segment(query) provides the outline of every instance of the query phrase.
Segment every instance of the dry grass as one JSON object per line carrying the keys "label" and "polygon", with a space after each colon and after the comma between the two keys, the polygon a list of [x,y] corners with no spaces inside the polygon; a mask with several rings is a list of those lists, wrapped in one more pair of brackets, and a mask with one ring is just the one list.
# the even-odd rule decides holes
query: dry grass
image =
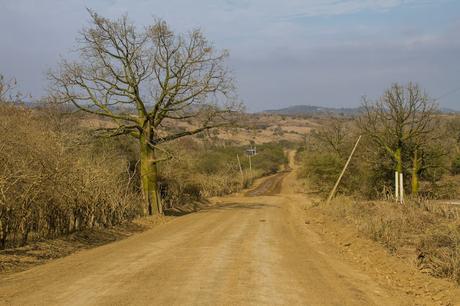
{"label": "dry grass", "polygon": [[[247,118],[240,122],[241,128],[226,128],[210,131],[206,134],[202,134],[198,137],[211,139],[216,143],[238,145],[246,145],[253,141],[259,144],[283,141],[302,143],[305,139],[305,135],[309,133],[313,129],[321,125],[325,119],[316,119],[296,118],[292,116],[283,116],[272,114],[246,114]],[[179,122],[165,121],[164,129],[174,129],[187,130],[198,127],[192,120]]]}
{"label": "dry grass", "polygon": [[417,250],[418,252],[418,265],[420,269],[425,270],[434,275],[440,277],[447,277],[457,281],[460,285],[460,224],[444,224],[438,227],[429,229],[426,234],[422,236],[419,242]]}
{"label": "dry grass", "polygon": [[335,199],[330,205],[322,204],[321,209],[331,216],[342,219],[346,222],[354,224],[361,233],[373,240],[380,243],[392,253],[405,257],[409,254],[411,260],[423,271],[437,277],[452,279],[460,284],[460,208],[432,203],[418,203],[412,202],[401,205],[392,202],[376,201],[369,202],[359,201],[354,201],[349,198],[342,197]]}

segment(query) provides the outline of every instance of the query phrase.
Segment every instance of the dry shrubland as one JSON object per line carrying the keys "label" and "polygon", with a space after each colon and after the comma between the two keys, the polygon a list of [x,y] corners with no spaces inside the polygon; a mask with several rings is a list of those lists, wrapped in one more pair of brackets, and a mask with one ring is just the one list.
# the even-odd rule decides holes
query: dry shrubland
{"label": "dry shrubland", "polygon": [[102,139],[96,140],[77,127],[77,122],[52,109],[30,109],[24,106],[15,106],[5,103],[0,105],[0,127],[2,131],[0,135],[0,212],[0,247],[5,248],[27,243],[29,239],[46,238],[70,233],[82,229],[111,226],[139,215],[140,199],[133,183],[132,176],[129,172],[129,162],[117,148],[115,142]]}
{"label": "dry shrubland", "polygon": [[[329,118],[321,127],[314,130],[308,137],[304,146],[299,149],[297,157],[302,166],[299,177],[308,181],[309,187],[324,195],[332,188],[358,136],[364,136],[339,188],[339,193],[367,199],[387,199],[394,198],[394,181],[395,171],[403,172],[405,193],[416,199],[452,199],[460,196],[458,188],[460,180],[459,172],[460,148],[460,116],[442,114],[437,112],[433,103],[424,95],[419,87],[409,84],[407,88],[395,85],[374,105],[370,104],[365,112],[355,117],[343,118]],[[403,99],[400,105],[392,106],[393,100],[401,101],[391,95],[412,95],[411,91],[417,91],[420,97],[413,101]],[[389,111],[391,107],[403,110],[393,113]],[[393,118],[405,117],[403,122]]]}
{"label": "dry shrubland", "polygon": [[[305,145],[298,150],[297,159],[301,165],[299,176],[309,192],[314,192],[324,198],[328,195],[337,179],[359,134],[364,136],[338,189],[338,193],[341,197],[329,204],[319,206],[329,214],[356,225],[360,232],[385,246],[390,252],[397,253],[405,249],[411,249],[414,260],[419,268],[436,276],[450,278],[460,283],[460,206],[440,203],[449,199],[458,199],[460,182],[459,168],[460,146],[460,117],[455,115],[444,115],[436,111],[436,106],[418,86],[410,84],[406,87],[395,84],[375,103],[365,101],[362,114],[356,117],[331,118],[322,127],[317,129],[310,134]],[[395,171],[403,173],[404,179],[405,204],[395,204],[394,183]]]}
{"label": "dry shrubland", "polygon": [[[182,139],[166,147],[174,154],[174,158],[160,165],[161,180],[162,184],[161,188],[163,195],[165,208],[175,208],[191,201],[197,201],[204,198],[214,196],[220,196],[234,192],[250,186],[255,178],[277,172],[283,164],[288,163],[281,144],[264,144],[257,146],[258,155],[252,158],[252,173],[250,170],[248,157],[244,153],[246,146],[239,145],[227,146],[216,146],[207,144],[190,139]],[[238,165],[237,154],[239,155],[243,171],[242,177]]]}
{"label": "dry shrubland", "polygon": [[339,197],[329,204],[324,204],[319,207],[328,214],[356,226],[359,232],[384,246],[389,252],[405,257],[409,256],[409,260],[415,264],[422,271],[437,277],[452,279],[460,284],[460,208],[452,205],[443,205],[426,202],[412,202],[402,205],[385,201],[358,201],[345,197]]}

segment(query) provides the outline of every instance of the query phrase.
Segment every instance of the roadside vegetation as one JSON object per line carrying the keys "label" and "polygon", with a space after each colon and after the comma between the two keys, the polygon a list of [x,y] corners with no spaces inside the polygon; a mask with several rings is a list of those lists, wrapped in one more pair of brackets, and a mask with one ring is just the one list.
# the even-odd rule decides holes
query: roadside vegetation
{"label": "roadside vegetation", "polygon": [[[446,203],[460,198],[458,162],[460,153],[460,116],[440,114],[433,100],[416,84],[401,85],[395,84],[377,101],[364,100],[361,114],[356,117],[346,117],[330,118],[326,124],[309,135],[305,144],[298,151],[297,158],[301,165],[299,177],[304,183],[307,190],[323,198],[327,197],[339,175],[358,136],[364,136],[338,189],[339,197],[328,204],[320,204],[325,212],[356,225],[360,232],[383,245],[392,253],[400,253],[410,248],[415,262],[419,268],[436,276],[450,278],[460,283],[460,206]],[[395,172],[402,173],[404,180],[404,204],[397,203],[395,193]]]}
{"label": "roadside vegetation", "polygon": [[[141,216],[145,215],[138,157],[139,146],[128,137],[101,137],[94,128],[89,127],[92,122],[99,122],[95,116],[69,114],[69,110],[46,105],[33,108],[9,101],[0,103],[0,185],[0,248],[5,249],[25,245],[31,241],[68,235],[83,230],[111,227]],[[195,138],[189,138],[172,142],[162,148],[172,157],[159,167],[159,183],[164,211],[175,210],[187,205],[187,211],[193,210],[193,203],[204,201],[206,197],[228,194],[250,186],[254,178],[276,172],[286,160],[281,144],[263,144],[257,147],[259,154],[252,158],[252,172],[249,171],[249,159],[244,153],[246,145],[213,145],[211,141]],[[240,172],[237,160],[237,153],[242,161],[243,177]]]}
{"label": "roadside vegetation", "polygon": [[320,210],[330,216],[354,225],[361,234],[383,245],[390,253],[398,256],[417,266],[422,272],[431,274],[436,277],[447,278],[460,284],[460,209],[449,205],[443,205],[435,203],[411,201],[403,205],[386,201],[370,201],[358,200],[344,196],[339,196],[330,203],[320,205]]}
{"label": "roadside vegetation", "polygon": [[[257,145],[257,155],[251,158],[251,168],[249,162],[249,158],[244,153],[248,146],[238,145],[220,146],[189,139],[183,139],[169,145],[167,149],[174,153],[174,158],[160,165],[160,187],[165,209],[170,210],[181,209],[181,204],[193,204],[209,197],[226,195],[251,186],[254,180],[259,177],[275,173],[280,170],[283,165],[287,163],[287,159],[283,150],[283,145],[279,143],[270,143]],[[242,168],[242,174],[238,163],[237,154]]]}
{"label": "roadside vegetation", "polygon": [[142,211],[141,198],[134,184],[133,173],[129,170],[132,166],[124,150],[123,139],[117,140],[91,137],[86,130],[78,128],[78,121],[52,109],[31,109],[27,107],[1,103],[0,108],[0,126],[2,130],[0,137],[0,219],[0,248],[7,248],[25,244],[29,241],[39,238],[51,238],[71,233],[79,230],[96,227],[108,227],[140,215]]}

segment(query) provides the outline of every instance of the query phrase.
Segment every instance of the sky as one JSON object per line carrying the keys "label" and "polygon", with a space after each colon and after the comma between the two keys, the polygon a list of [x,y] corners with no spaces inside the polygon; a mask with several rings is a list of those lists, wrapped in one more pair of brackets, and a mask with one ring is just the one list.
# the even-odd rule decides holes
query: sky
{"label": "sky", "polygon": [[90,23],[86,8],[91,8],[104,17],[115,18],[126,13],[133,22],[140,27],[153,23],[155,18],[163,18],[176,32],[183,33],[199,27],[216,47],[231,51],[228,63],[237,84],[239,96],[251,112],[302,104],[332,107],[354,107],[359,105],[363,96],[375,99],[394,82],[418,82],[432,98],[443,97],[437,101],[441,106],[460,110],[460,0],[205,0],[0,0],[0,73],[17,79],[20,90],[37,98],[46,93],[46,71],[54,67],[60,58],[68,58],[71,50],[76,49],[78,32]]}

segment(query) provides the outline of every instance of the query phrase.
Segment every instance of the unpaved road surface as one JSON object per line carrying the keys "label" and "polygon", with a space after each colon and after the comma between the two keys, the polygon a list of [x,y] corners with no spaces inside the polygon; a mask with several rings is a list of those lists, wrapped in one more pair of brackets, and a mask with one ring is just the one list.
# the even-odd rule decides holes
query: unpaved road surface
{"label": "unpaved road surface", "polygon": [[247,195],[239,195],[217,199],[213,207],[200,212],[184,216],[128,239],[90,250],[83,251],[27,271],[2,277],[0,281],[0,305],[393,305],[412,304],[382,289],[372,278],[343,261],[332,252],[327,242],[314,232],[307,230],[301,215],[301,203],[303,198],[290,190],[290,183],[282,181],[291,178],[291,174],[284,173],[263,181],[257,189]]}
{"label": "unpaved road surface", "polygon": [[251,197],[264,195],[265,196],[272,195],[276,195],[281,193],[282,185],[283,180],[285,177],[289,172],[285,171],[286,172],[281,172],[276,174],[265,180],[264,180],[255,188],[246,192],[245,195]]}

